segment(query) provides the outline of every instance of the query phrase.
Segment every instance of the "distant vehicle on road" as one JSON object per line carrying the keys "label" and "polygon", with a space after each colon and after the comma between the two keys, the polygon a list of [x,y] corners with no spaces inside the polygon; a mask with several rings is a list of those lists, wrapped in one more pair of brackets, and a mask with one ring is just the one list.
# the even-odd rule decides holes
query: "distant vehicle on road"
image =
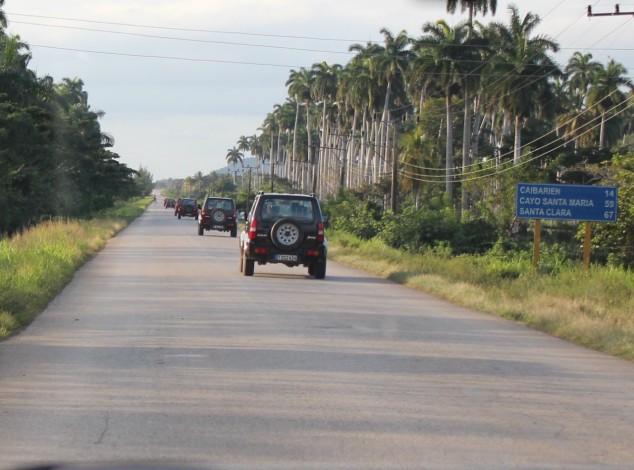
{"label": "distant vehicle on road", "polygon": [[176,203],[175,199],[171,198],[165,198],[164,201],[164,206],[166,209],[169,208],[174,208]]}
{"label": "distant vehicle on road", "polygon": [[202,211],[198,221],[198,233],[200,236],[204,235],[204,231],[214,230],[226,232],[230,232],[231,237],[237,237],[237,216],[235,202],[232,198],[216,197],[208,197],[202,207]]}
{"label": "distant vehicle on road", "polygon": [[198,217],[198,205],[196,199],[187,198],[183,198],[177,205],[176,212],[179,220],[183,216],[194,217],[196,220]]}

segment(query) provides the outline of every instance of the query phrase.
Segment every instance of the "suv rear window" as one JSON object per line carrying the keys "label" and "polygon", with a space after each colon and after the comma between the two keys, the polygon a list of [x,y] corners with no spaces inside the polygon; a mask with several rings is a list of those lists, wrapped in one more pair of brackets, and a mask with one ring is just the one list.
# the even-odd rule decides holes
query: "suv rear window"
{"label": "suv rear window", "polygon": [[309,222],[314,220],[314,216],[312,200],[303,198],[283,198],[267,197],[261,207],[260,217],[264,220],[271,220],[289,217],[296,220]]}
{"label": "suv rear window", "polygon": [[233,201],[229,200],[215,199],[209,199],[206,204],[206,208],[210,210],[214,209],[229,210],[233,210]]}

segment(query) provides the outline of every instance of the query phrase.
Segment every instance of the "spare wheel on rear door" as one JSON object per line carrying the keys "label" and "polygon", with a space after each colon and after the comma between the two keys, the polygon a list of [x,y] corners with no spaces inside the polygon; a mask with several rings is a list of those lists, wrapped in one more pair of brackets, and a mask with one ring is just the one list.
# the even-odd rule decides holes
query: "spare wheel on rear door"
{"label": "spare wheel on rear door", "polygon": [[276,247],[282,250],[290,250],[296,248],[302,243],[304,236],[303,231],[299,223],[291,219],[284,218],[279,220],[272,226],[271,233],[271,238]]}

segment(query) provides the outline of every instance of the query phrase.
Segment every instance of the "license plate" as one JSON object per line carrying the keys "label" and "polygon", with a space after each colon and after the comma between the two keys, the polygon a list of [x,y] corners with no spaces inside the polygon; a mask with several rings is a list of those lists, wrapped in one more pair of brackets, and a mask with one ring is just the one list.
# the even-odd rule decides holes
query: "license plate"
{"label": "license plate", "polygon": [[222,229],[225,228],[221,225],[213,225],[212,228],[215,229]]}
{"label": "license plate", "polygon": [[298,258],[297,255],[282,254],[278,254],[273,257],[277,261],[285,261],[296,262]]}

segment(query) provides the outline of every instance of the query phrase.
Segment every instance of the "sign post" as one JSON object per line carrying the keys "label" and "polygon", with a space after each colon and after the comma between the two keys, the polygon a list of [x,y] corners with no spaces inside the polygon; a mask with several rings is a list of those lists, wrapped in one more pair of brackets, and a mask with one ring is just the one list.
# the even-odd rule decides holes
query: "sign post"
{"label": "sign post", "polygon": [[571,185],[528,183],[518,183],[516,190],[516,218],[535,219],[535,232],[533,263],[535,267],[539,259],[539,244],[541,233],[541,219],[586,222],[584,244],[584,264],[589,268],[590,262],[591,222],[617,222],[617,187],[605,186]]}
{"label": "sign post", "polygon": [[585,225],[584,248],[583,254],[584,256],[584,263],[587,269],[590,265],[591,236],[591,223],[586,221]]}
{"label": "sign post", "polygon": [[540,255],[541,231],[541,219],[536,219],[535,222],[534,234],[533,253],[532,264],[533,262],[533,268],[537,268],[536,267],[539,261]]}

